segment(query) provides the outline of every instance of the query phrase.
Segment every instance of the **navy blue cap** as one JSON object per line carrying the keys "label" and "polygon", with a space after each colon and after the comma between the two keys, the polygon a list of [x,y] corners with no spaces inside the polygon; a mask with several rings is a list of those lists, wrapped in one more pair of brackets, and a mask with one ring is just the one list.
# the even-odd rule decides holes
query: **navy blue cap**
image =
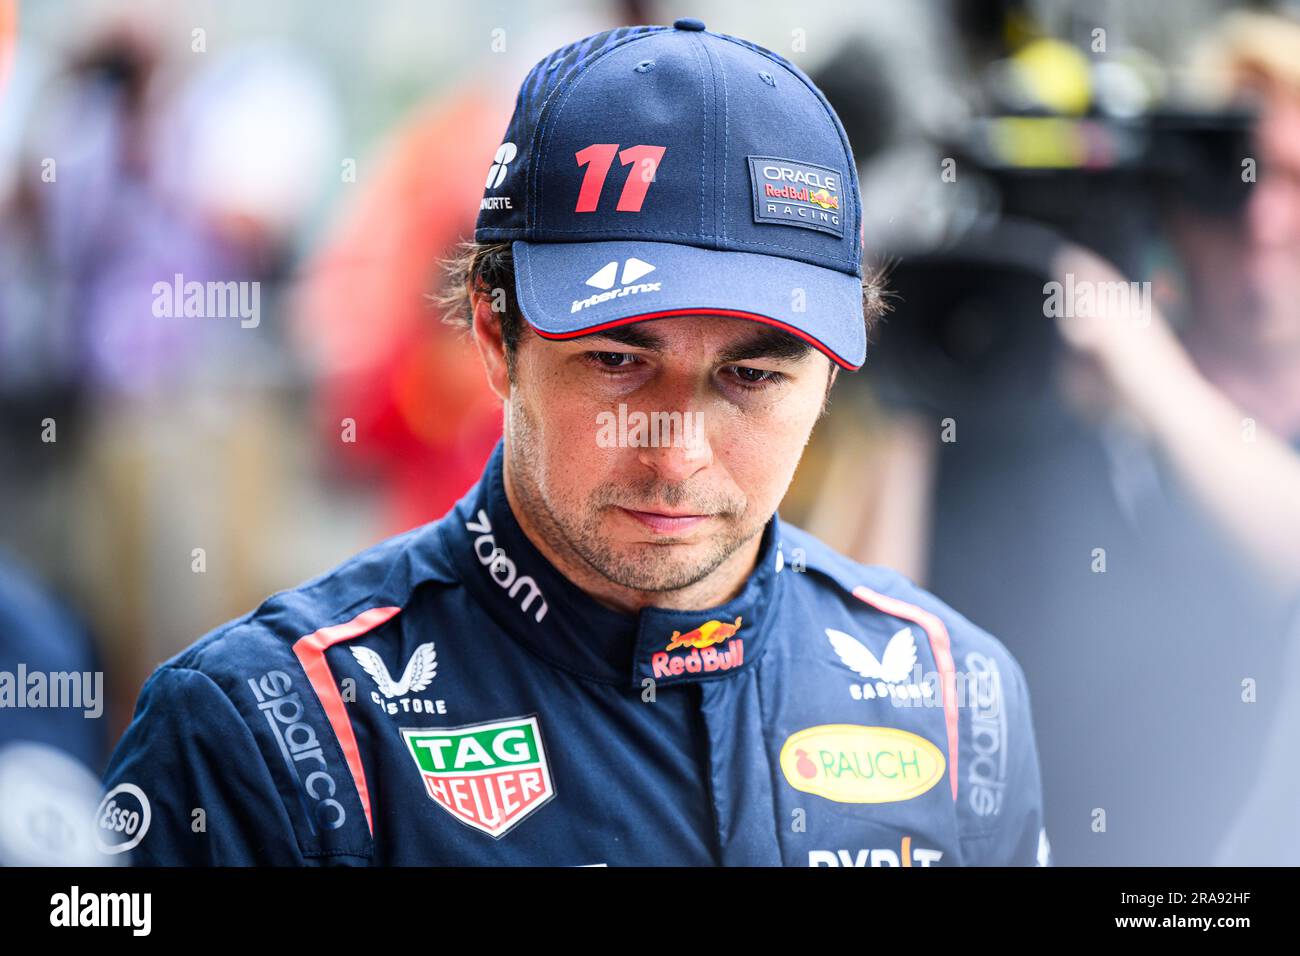
{"label": "navy blue cap", "polygon": [[519,306],[530,325],[545,338],[569,338],[636,321],[702,313],[756,320],[802,337],[846,369],[860,368],[866,355],[861,286],[861,212],[855,165],[842,125],[820,91],[794,64],[750,42],[706,31],[699,20],[681,19],[671,27],[630,27],[597,34],[553,52],[532,69],[521,87],[513,118],[489,169],[474,238],[479,242],[512,241]]}

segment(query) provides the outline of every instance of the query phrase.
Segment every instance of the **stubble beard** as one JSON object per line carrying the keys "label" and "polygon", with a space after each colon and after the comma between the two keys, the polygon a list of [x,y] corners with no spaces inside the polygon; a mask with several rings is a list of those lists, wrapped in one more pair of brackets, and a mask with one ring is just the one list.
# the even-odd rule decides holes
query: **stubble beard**
{"label": "stubble beard", "polygon": [[512,397],[506,419],[511,453],[508,458],[513,489],[520,504],[552,548],[571,562],[580,563],[615,585],[639,592],[670,592],[693,586],[712,575],[727,559],[765,527],[767,519],[760,519],[753,528],[738,527],[737,516],[745,514],[744,500],[691,501],[692,506],[717,516],[713,521],[722,527],[710,537],[688,549],[682,545],[639,543],[617,547],[608,540],[601,521],[610,514],[610,506],[654,503],[671,508],[689,501],[685,487],[652,480],[638,487],[600,485],[589,499],[582,501],[549,494],[541,434],[524,403]]}

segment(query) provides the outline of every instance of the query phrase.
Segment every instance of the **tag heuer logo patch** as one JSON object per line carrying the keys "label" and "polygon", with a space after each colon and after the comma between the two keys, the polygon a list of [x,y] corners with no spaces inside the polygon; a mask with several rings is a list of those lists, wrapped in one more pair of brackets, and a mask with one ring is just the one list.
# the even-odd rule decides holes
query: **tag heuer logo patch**
{"label": "tag heuer logo patch", "polygon": [[451,728],[402,729],[401,733],[423,779],[430,798],[462,822],[498,839],[555,795],[541,737],[538,718],[534,715]]}

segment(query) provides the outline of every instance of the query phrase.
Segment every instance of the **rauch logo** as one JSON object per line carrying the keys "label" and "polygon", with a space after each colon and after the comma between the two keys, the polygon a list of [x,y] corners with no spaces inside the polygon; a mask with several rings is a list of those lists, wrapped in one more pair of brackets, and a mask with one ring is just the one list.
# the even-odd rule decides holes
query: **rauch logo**
{"label": "rauch logo", "polygon": [[841,724],[813,726],[792,734],[783,746],[778,760],[789,785],[799,791],[815,794],[839,803],[882,803],[909,800],[929,791],[942,777],[945,767],[944,755],[935,745],[921,736],[896,728]]}

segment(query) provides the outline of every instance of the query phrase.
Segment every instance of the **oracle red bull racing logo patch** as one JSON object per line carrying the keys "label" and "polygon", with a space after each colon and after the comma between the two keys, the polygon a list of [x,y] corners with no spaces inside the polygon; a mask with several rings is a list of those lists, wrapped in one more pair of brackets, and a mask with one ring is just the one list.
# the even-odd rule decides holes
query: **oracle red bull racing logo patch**
{"label": "oracle red bull racing logo patch", "polygon": [[[657,679],[685,674],[708,673],[730,670],[743,664],[744,646],[743,639],[733,637],[742,627],[743,617],[737,617],[733,623],[710,620],[685,633],[674,631],[664,650],[651,655],[652,673]],[[690,648],[690,652],[683,654],[670,653],[683,648]]]}
{"label": "oracle red bull racing logo patch", "polygon": [[795,226],[823,231],[843,239],[844,230],[841,212],[843,178],[838,171],[819,165],[765,156],[749,156],[748,160],[751,174],[755,222]]}
{"label": "oracle red bull racing logo patch", "polygon": [[533,715],[452,728],[405,728],[400,731],[423,780],[430,798],[461,822],[498,839],[555,796],[537,716]]}

